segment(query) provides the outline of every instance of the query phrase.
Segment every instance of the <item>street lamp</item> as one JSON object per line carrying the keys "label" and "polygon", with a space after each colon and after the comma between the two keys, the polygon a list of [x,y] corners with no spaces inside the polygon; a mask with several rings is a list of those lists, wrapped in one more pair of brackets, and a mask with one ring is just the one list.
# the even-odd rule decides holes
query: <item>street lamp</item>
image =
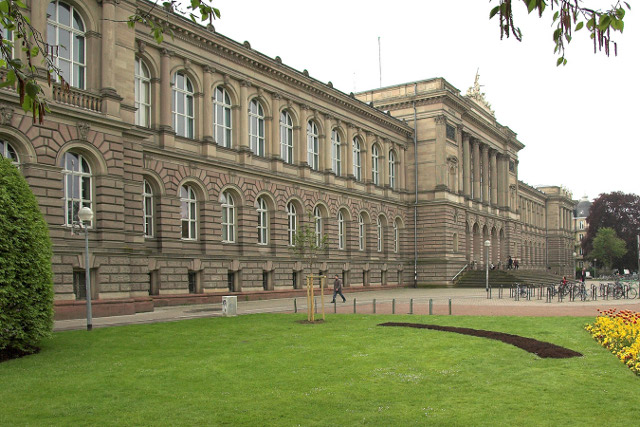
{"label": "street lamp", "polygon": [[593,260],[594,277],[594,279],[597,277],[596,270],[597,267],[596,266],[597,259],[595,257]]}
{"label": "street lamp", "polygon": [[78,215],[81,225],[84,229],[85,235],[85,274],[86,296],[87,332],[92,330],[92,318],[91,295],[90,273],[89,258],[88,229],[94,214],[91,209],[85,206],[79,209]]}
{"label": "street lamp", "polygon": [[489,240],[485,240],[484,244],[485,248],[485,258],[486,278],[485,289],[487,293],[489,289],[489,249],[491,245],[491,241]]}
{"label": "street lamp", "polygon": [[574,280],[576,277],[576,259],[577,253],[575,252],[573,252],[573,266]]}

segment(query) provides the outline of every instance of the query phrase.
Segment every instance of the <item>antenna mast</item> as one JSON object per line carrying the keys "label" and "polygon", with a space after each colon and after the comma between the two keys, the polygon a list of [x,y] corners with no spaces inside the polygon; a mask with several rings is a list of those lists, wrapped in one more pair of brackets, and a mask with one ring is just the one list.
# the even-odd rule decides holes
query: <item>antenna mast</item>
{"label": "antenna mast", "polygon": [[379,35],[378,37],[379,56],[379,85],[380,89],[382,87],[381,68],[381,39]]}

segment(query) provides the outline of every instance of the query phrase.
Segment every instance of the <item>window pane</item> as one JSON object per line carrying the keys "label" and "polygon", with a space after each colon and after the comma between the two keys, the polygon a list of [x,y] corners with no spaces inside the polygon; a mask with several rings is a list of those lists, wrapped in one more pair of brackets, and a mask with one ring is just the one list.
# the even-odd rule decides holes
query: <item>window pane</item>
{"label": "window pane", "polygon": [[[56,44],[56,29],[51,25],[47,25],[47,43],[51,46],[55,46]],[[58,53],[54,51],[54,55]]]}
{"label": "window pane", "polygon": [[180,93],[177,93],[176,100],[177,101],[176,110],[178,113],[183,114],[185,113],[185,98],[184,94]]}
{"label": "window pane", "polygon": [[85,41],[83,36],[75,35],[74,38],[74,57],[74,61],[84,64],[85,60],[84,55],[85,51],[84,46]]}
{"label": "window pane", "polygon": [[73,28],[78,29],[76,30],[84,31],[84,26],[82,22],[82,20],[78,13],[74,11],[73,16]]}
{"label": "window pane", "polygon": [[190,226],[190,238],[196,239],[196,223],[195,221],[191,221]]}
{"label": "window pane", "polygon": [[60,60],[59,63],[59,67],[61,71],[61,74],[65,81],[70,84],[74,83],[70,80],[71,70],[71,65],[68,61]]}
{"label": "window pane", "polygon": [[189,238],[189,222],[183,220],[182,223],[182,238]]}
{"label": "window pane", "polygon": [[71,36],[69,31],[59,28],[58,29],[58,36],[59,52],[59,56],[66,59],[71,59]]}
{"label": "window pane", "polygon": [[58,3],[58,22],[62,24],[67,26],[71,26],[71,12],[69,6],[63,3]]}
{"label": "window pane", "polygon": [[73,86],[78,87],[76,88],[84,89],[85,87],[84,71],[84,67],[78,65],[74,65],[74,79]]}

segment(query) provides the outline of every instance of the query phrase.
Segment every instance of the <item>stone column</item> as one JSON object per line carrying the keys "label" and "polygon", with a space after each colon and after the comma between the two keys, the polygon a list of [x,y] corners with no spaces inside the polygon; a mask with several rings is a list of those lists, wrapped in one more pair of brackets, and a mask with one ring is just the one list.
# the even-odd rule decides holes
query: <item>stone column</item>
{"label": "stone column", "polygon": [[406,184],[406,173],[407,169],[406,158],[406,147],[400,147],[398,151],[398,158],[396,164],[396,169],[397,173],[398,181],[396,188],[404,190],[408,190],[408,186]]}
{"label": "stone column", "polygon": [[367,183],[373,183],[372,168],[372,149],[373,143],[371,134],[369,132],[365,132],[365,138],[363,143],[361,147],[361,170],[362,182]]}
{"label": "stone column", "polygon": [[355,133],[355,127],[351,124],[347,124],[347,133],[346,150],[347,158],[345,170],[345,176],[350,178],[354,178],[353,161],[353,141]]}
{"label": "stone column", "polygon": [[[381,150],[379,162],[380,180],[380,185],[385,187],[389,185],[389,159],[390,143],[387,139],[383,139],[381,145]],[[397,175],[396,178],[397,181]]]}
{"label": "stone column", "polygon": [[471,167],[470,138],[468,134],[464,134],[462,138],[463,152],[462,162],[463,178],[463,193],[465,197],[470,197],[471,191]]}
{"label": "stone column", "polygon": [[205,65],[204,70],[203,81],[203,140],[214,140],[213,125],[213,104],[212,81],[212,73],[215,71],[210,67]]}
{"label": "stone column", "polygon": [[457,157],[458,161],[458,173],[457,180],[458,190],[458,194],[464,194],[464,180],[463,159],[464,155],[463,150],[463,145],[462,141],[464,128],[461,124],[457,124],[456,129],[456,140],[458,147],[458,153]]}
{"label": "stone column", "polygon": [[102,16],[101,25],[102,29],[101,40],[101,55],[102,59],[101,68],[101,93],[110,92],[115,93],[114,76],[114,71],[113,67],[115,56],[115,9],[114,0],[102,0]]}
{"label": "stone column", "polygon": [[473,182],[473,186],[474,200],[479,201],[480,199],[481,188],[480,187],[480,142],[477,140],[473,140],[473,160],[474,164],[473,167],[474,171]]}
{"label": "stone column", "polygon": [[241,82],[240,95],[239,105],[240,103],[239,120],[240,124],[237,143],[240,150],[250,150],[249,143],[249,126],[248,115],[249,109],[248,94],[248,90],[251,85],[251,83],[245,80]]}
{"label": "stone column", "polygon": [[482,161],[483,165],[482,176],[483,183],[482,188],[482,195],[483,193],[482,199],[483,203],[488,204],[490,203],[489,186],[489,149],[488,145],[484,144],[482,148]]}
{"label": "stone column", "polygon": [[435,117],[435,170],[436,174],[435,179],[435,190],[447,189],[446,182],[447,184],[446,176],[447,172],[446,151],[446,118],[443,114]]}
{"label": "stone column", "polygon": [[281,97],[279,93],[274,92],[272,95],[272,102],[273,120],[272,125],[271,148],[271,158],[281,158],[280,137],[280,107]]}
{"label": "stone column", "polygon": [[504,156],[501,154],[497,154],[497,181],[498,185],[497,192],[497,203],[500,208],[505,207],[505,194],[504,189],[505,191],[504,170]]}
{"label": "stone column", "polygon": [[324,142],[320,148],[321,152],[320,153],[321,160],[320,161],[320,170],[329,173],[332,171],[332,156],[331,158],[332,146],[331,136],[332,134],[332,116],[328,114],[324,114]]}
{"label": "stone column", "polygon": [[160,86],[161,90],[160,97],[161,100],[160,105],[161,110],[160,119],[160,130],[172,130],[172,104],[171,106],[172,91],[171,87],[170,62],[171,52],[165,49],[162,49],[161,54],[161,82]]}
{"label": "stone column", "polygon": [[306,105],[300,105],[300,121],[299,126],[294,127],[294,158],[296,159],[295,163],[302,165],[308,164],[307,159],[307,143],[308,145],[307,136],[307,124],[309,111],[309,107]]}
{"label": "stone column", "polygon": [[490,175],[491,183],[491,189],[490,200],[492,205],[495,206],[498,204],[498,181],[497,158],[497,152],[492,149],[490,158],[491,172],[491,177]]}

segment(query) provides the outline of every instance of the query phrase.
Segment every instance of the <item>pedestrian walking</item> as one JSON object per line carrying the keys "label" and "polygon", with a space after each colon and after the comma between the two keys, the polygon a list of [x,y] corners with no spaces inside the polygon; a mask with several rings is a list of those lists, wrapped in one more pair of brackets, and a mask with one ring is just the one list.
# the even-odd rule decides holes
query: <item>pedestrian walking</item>
{"label": "pedestrian walking", "polygon": [[513,264],[515,270],[519,269],[519,263],[518,259],[514,259]]}
{"label": "pedestrian walking", "polygon": [[581,282],[584,283],[586,279],[586,270],[587,269],[583,268],[581,274]]}
{"label": "pedestrian walking", "polygon": [[511,256],[509,254],[507,262],[508,266],[508,270],[512,269],[513,265],[513,260]]}
{"label": "pedestrian walking", "polygon": [[344,296],[342,292],[342,288],[343,286],[342,281],[337,274],[335,276],[333,297],[331,303],[335,303],[336,301],[336,295],[340,295],[344,301],[342,302],[346,302],[346,298]]}

